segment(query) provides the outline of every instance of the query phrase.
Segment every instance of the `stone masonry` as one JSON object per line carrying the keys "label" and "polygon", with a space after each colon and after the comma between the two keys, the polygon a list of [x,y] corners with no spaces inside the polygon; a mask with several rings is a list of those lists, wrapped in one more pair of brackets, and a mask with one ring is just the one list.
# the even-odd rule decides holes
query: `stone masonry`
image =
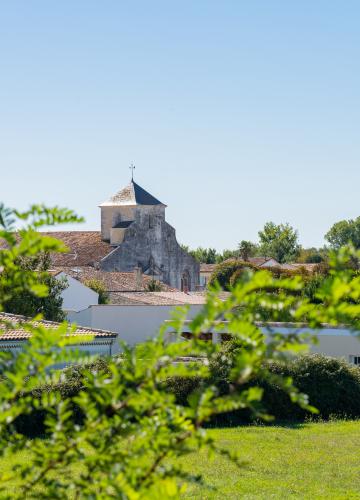
{"label": "stone masonry", "polygon": [[110,243],[115,248],[100,261],[100,268],[106,271],[132,272],[137,267],[141,268],[144,273],[173,287],[187,291],[195,290],[199,282],[199,264],[195,259],[181,248],[176,239],[175,229],[165,221],[165,205],[144,190],[132,180],[129,185],[100,206],[101,210],[101,226],[102,240]]}

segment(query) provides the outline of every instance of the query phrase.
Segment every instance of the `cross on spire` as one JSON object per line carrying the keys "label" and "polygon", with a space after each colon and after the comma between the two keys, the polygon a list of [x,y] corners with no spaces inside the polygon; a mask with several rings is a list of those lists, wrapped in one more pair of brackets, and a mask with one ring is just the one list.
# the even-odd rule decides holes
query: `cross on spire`
{"label": "cross on spire", "polygon": [[131,171],[131,177],[132,175],[131,179],[133,182],[134,175],[134,171],[136,167],[135,166],[132,162],[129,168]]}

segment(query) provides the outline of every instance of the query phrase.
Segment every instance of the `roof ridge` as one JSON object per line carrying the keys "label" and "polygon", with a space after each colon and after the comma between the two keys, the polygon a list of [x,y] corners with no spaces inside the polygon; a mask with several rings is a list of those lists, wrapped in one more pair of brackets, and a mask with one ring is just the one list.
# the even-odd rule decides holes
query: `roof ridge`
{"label": "roof ridge", "polygon": [[100,206],[133,205],[165,205],[134,181],[132,180],[128,185],[121,189],[113,195],[106,201],[101,204]]}
{"label": "roof ridge", "polygon": [[[41,319],[37,319],[29,317],[22,315],[14,314],[12,313],[0,312],[0,320],[2,316],[10,317],[9,319],[13,318],[14,320],[16,319],[20,322],[28,322],[26,323],[36,322],[48,325],[60,326],[64,323],[66,323],[70,329],[71,328],[75,327],[74,336],[77,330],[83,330],[91,332],[107,333],[116,335],[117,334],[109,330],[94,328],[86,326],[81,325],[73,324],[65,320],[64,322],[58,322],[49,320]],[[1,338],[1,331],[0,336]]]}

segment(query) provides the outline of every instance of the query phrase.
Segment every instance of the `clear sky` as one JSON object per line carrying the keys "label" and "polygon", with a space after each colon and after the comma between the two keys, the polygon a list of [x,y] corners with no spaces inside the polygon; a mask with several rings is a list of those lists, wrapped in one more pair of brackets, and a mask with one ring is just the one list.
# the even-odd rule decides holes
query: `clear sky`
{"label": "clear sky", "polygon": [[98,204],[129,182],[129,163],[136,164],[135,178],[139,184],[168,205],[167,219],[177,230],[178,241],[191,246],[212,246],[219,249],[235,247],[241,239],[256,240],[258,231],[266,221],[287,222],[298,228],[302,245],[322,245],[324,234],[334,221],[359,216],[360,154],[359,128],[360,112],[360,1],[327,0],[173,1],[12,0],[0,2],[0,199],[9,206],[24,208],[34,201],[71,207],[86,217],[86,223],[76,229],[98,229],[100,220]]}

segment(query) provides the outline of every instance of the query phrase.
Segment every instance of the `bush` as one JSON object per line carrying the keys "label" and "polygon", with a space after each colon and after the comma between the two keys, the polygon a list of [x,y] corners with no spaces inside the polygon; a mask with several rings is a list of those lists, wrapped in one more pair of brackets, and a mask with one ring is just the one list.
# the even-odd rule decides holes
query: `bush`
{"label": "bush", "polygon": [[[108,373],[108,362],[106,358],[98,358],[97,360],[87,365],[73,365],[62,370],[63,376],[63,381],[56,384],[48,384],[32,390],[32,396],[39,401],[44,396],[55,392],[59,393],[62,400],[68,399],[78,395],[84,388],[84,378],[86,378],[86,372],[90,371],[94,373]],[[15,421],[15,427],[16,431],[32,438],[47,435],[45,423],[46,413],[44,410],[32,409],[30,413],[26,415],[20,415]],[[72,403],[73,420],[80,426],[84,418],[84,414],[76,404]]]}
{"label": "bush", "polygon": [[161,282],[157,280],[153,279],[151,279],[146,286],[146,291],[151,292],[160,292],[163,290],[163,286]]}
{"label": "bush", "polygon": [[[344,418],[360,418],[360,371],[358,367],[349,365],[346,361],[317,354],[307,354],[290,360],[286,364],[273,361],[267,365],[269,372],[275,376],[273,380],[257,378],[251,382],[264,389],[263,403],[266,410],[278,420],[285,421],[302,421],[311,415],[310,413],[293,404],[276,383],[276,376],[291,377],[295,386],[301,391],[308,395],[310,404],[319,410],[318,418],[327,419],[333,416]],[[236,352],[242,348],[237,342],[231,341],[225,343],[221,353],[211,362],[211,371],[215,382],[221,386],[223,391],[228,392],[230,388],[228,378]],[[237,421],[247,420],[249,413],[237,412]],[[234,413],[226,417],[234,419]]]}
{"label": "bush", "polygon": [[[286,366],[276,363],[271,363],[270,370],[274,373],[292,377],[299,388],[307,393],[311,404],[318,408],[320,418],[327,419],[333,416],[344,418],[360,418],[360,368],[352,366],[343,360],[332,358],[317,354],[298,357]],[[285,419],[297,417],[304,418],[308,413],[297,409],[294,405],[282,407],[278,404],[280,393],[277,387],[273,387],[277,392],[276,402],[277,406],[273,405],[273,413],[276,417]],[[269,394],[264,396],[264,404],[269,397]]]}
{"label": "bush", "polygon": [[[274,376],[292,377],[295,386],[308,395],[310,403],[319,410],[318,418],[326,420],[334,416],[340,418],[360,418],[360,368],[352,366],[341,360],[317,354],[307,354],[290,361],[285,365],[279,362],[272,362],[266,365]],[[291,402],[290,399],[276,383],[276,379],[268,380],[259,378],[252,380],[252,384],[264,388],[263,405],[267,412],[275,417],[276,421],[297,422],[304,421],[312,415]],[[63,370],[65,381],[55,386],[48,385],[35,390],[33,394],[39,399],[43,394],[58,391],[63,399],[78,395],[84,388],[83,382],[84,376],[87,371],[107,373],[108,365],[106,358],[99,358],[96,362],[86,366],[73,366]],[[227,394],[232,389],[229,380],[229,373],[232,366],[232,357],[241,346],[237,343],[231,341],[224,343],[221,353],[210,363],[212,380],[222,394]],[[166,387],[169,392],[174,395],[178,404],[186,406],[189,396],[195,391],[204,386],[205,380],[198,376],[192,377],[173,377],[166,380]],[[17,431],[32,437],[44,434],[44,412],[34,410],[30,415],[20,417],[16,423]],[[253,418],[250,410],[237,410],[211,418],[210,426],[223,426],[238,425],[251,422]],[[74,415],[77,424],[81,425],[83,415],[79,408],[74,407]]]}
{"label": "bush", "polygon": [[214,286],[217,282],[224,290],[229,290],[232,285],[231,280],[232,276],[236,273],[242,273],[244,269],[256,269],[253,265],[248,262],[239,260],[230,260],[217,265],[214,271],[211,276],[209,283],[209,286]]}
{"label": "bush", "polygon": [[89,279],[84,282],[84,285],[90,288],[97,293],[98,293],[98,304],[108,304],[109,302],[109,296],[106,290],[105,286],[102,281],[95,279]]}
{"label": "bush", "polygon": [[[253,380],[252,384],[264,388],[263,406],[269,414],[274,416],[276,421],[299,422],[310,418],[328,419],[332,417],[343,418],[360,418],[360,368],[350,365],[345,361],[316,354],[308,354],[296,358],[285,365],[279,362],[272,362],[266,366],[275,377],[273,381],[259,378]],[[231,389],[228,376],[232,365],[231,357],[235,350],[242,348],[232,342],[228,342],[224,344],[222,352],[211,363],[212,379],[222,394],[227,394]],[[275,382],[278,375],[291,378],[298,389],[308,395],[310,404],[318,409],[319,413],[316,417],[292,403],[290,399]],[[203,383],[201,377],[172,379],[168,381],[168,390],[174,393],[179,404],[185,404],[192,391],[200,388]],[[246,424],[254,419],[248,410],[239,410],[227,413],[212,419],[211,424],[220,426]]]}

